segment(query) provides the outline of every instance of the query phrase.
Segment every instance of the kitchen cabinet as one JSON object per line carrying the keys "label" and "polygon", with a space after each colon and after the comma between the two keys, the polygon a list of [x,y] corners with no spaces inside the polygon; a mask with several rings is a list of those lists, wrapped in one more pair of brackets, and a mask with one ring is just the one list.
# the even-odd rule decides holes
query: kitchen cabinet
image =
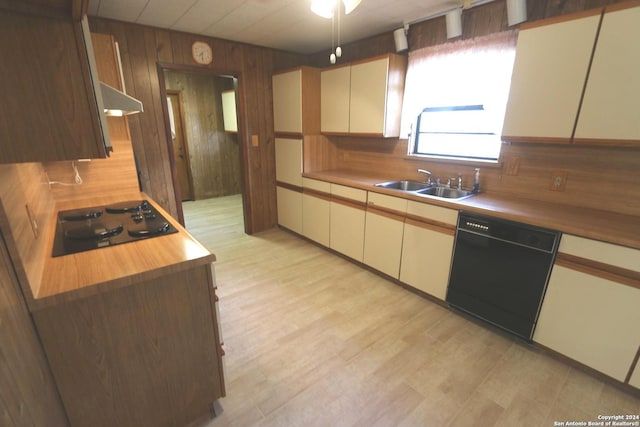
{"label": "kitchen cabinet", "polygon": [[407,217],[405,221],[400,272],[400,281],[424,292],[443,301],[445,300],[452,257],[456,223],[458,214],[456,210],[409,200],[407,208]]}
{"label": "kitchen cabinet", "polygon": [[297,139],[279,138],[275,138],[277,201],[278,224],[297,233],[302,234],[302,140]]}
{"label": "kitchen cabinet", "polygon": [[638,102],[636,95],[640,90],[640,60],[635,41],[640,35],[640,6],[633,3],[624,3],[591,10],[566,17],[524,24],[520,29],[509,97],[502,132],[502,140],[518,142],[573,143],[596,145],[640,145],[640,125],[637,119]]}
{"label": "kitchen cabinet", "polygon": [[225,394],[221,359],[222,355],[217,318],[214,306],[215,295],[211,263],[140,282],[111,291],[50,306],[31,312],[71,425],[76,426],[102,426],[185,425],[211,412],[213,402]]}
{"label": "kitchen cabinet", "polygon": [[579,108],[584,83],[588,73],[589,63],[600,20],[600,9],[568,18],[560,22],[555,19],[548,24],[537,22],[522,25],[519,33],[510,90],[502,132],[502,139],[506,141],[543,142],[570,143]]}
{"label": "kitchen cabinet", "polygon": [[331,209],[330,205],[331,195],[331,185],[327,182],[315,180],[307,178],[303,178],[302,209],[302,235],[326,247],[330,247],[330,215]]}
{"label": "kitchen cabinet", "polygon": [[5,244],[5,235],[0,235],[0,356],[2,363],[0,370],[0,424],[6,427],[45,426],[63,427],[68,425],[67,418],[38,336],[29,313],[17,278]]}
{"label": "kitchen cabinet", "polygon": [[604,13],[580,112],[574,138],[574,143],[596,144],[600,143],[614,145],[640,145],[640,121],[637,113],[640,107],[637,95],[640,91],[640,55],[637,48],[637,42],[640,38],[640,6],[629,8],[627,4],[607,6]]}
{"label": "kitchen cabinet", "polygon": [[320,69],[303,66],[292,70],[276,73],[272,76],[273,96],[274,131],[278,133],[309,134],[318,134],[320,129]]}
{"label": "kitchen cabinet", "polygon": [[406,70],[406,57],[393,54],[352,63],[347,65],[322,71],[321,82],[321,132],[329,134],[342,134],[363,135],[377,137],[397,137],[400,133],[400,120]]}
{"label": "kitchen cabinet", "polygon": [[364,263],[383,273],[396,279],[399,277],[404,225],[404,219],[407,208],[407,200],[377,193],[369,192],[368,195],[365,226],[365,235],[363,257]]}
{"label": "kitchen cabinet", "polygon": [[331,184],[330,223],[330,248],[360,262],[363,261],[365,223],[365,217],[367,196],[367,192],[363,190],[344,186],[336,184]]}
{"label": "kitchen cabinet", "polygon": [[640,331],[637,327],[640,322],[640,283],[637,278],[640,271],[640,251],[569,235],[563,235],[544,299],[534,337],[534,341],[603,373],[619,381],[624,382],[630,370],[640,342]]}
{"label": "kitchen cabinet", "polygon": [[71,160],[81,158],[105,158],[109,150],[109,138],[90,35],[86,17],[72,16],[72,8],[70,0],[68,15],[57,8],[33,5],[25,8],[33,13],[20,13],[9,8],[26,9],[16,2],[15,6],[5,2],[0,8],[0,25],[3,29],[3,36],[0,40],[0,55],[4,60],[4,64],[0,69],[0,88],[3,98],[0,109],[0,162],[5,163]]}
{"label": "kitchen cabinet", "polygon": [[350,93],[351,66],[347,64],[340,66],[326,69],[321,72],[321,131],[324,133],[349,133]]}
{"label": "kitchen cabinet", "polygon": [[303,234],[302,223],[302,193],[300,189],[292,189],[278,185],[276,189],[278,223],[279,225],[299,234]]}
{"label": "kitchen cabinet", "polygon": [[[91,33],[91,38],[96,64],[98,74],[100,81],[120,91],[126,93],[122,72],[121,61],[119,54],[119,49],[114,37],[109,34]],[[109,137],[113,140],[131,140],[129,128],[126,116],[119,117],[115,116],[108,116],[107,121],[109,132]]]}

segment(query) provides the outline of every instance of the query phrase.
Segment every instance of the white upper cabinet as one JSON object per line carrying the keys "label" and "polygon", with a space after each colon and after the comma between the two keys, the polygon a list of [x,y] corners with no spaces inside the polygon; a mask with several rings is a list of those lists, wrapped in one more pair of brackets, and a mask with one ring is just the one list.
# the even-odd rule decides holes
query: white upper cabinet
{"label": "white upper cabinet", "polygon": [[613,6],[606,8],[592,63],[574,138],[574,142],[599,142],[620,145],[640,143],[640,51],[637,44],[640,39],[640,7],[620,9]]}
{"label": "white upper cabinet", "polygon": [[640,37],[640,5],[629,2],[583,12],[569,17],[562,17],[523,25],[520,30],[509,98],[502,133],[503,141],[574,143],[597,145],[640,145],[640,97],[640,51],[637,47],[637,41]]}
{"label": "white upper cabinet", "polygon": [[397,137],[400,133],[400,121],[406,69],[406,57],[392,54],[324,70],[321,74],[321,131],[325,133],[362,135],[377,137]]}
{"label": "white upper cabinet", "polygon": [[600,19],[599,10],[589,16],[558,22],[554,20],[549,24],[534,23],[522,26],[519,34],[510,90],[501,138],[508,141],[541,142],[570,142],[578,111],[592,51]]}
{"label": "white upper cabinet", "polygon": [[320,70],[312,67],[299,67],[289,71],[277,73],[272,76],[273,96],[274,131],[284,133],[319,133],[320,123],[320,110],[319,106],[320,88]]}
{"label": "white upper cabinet", "polygon": [[349,133],[349,125],[350,93],[351,65],[348,65],[321,71],[321,131],[329,133]]}

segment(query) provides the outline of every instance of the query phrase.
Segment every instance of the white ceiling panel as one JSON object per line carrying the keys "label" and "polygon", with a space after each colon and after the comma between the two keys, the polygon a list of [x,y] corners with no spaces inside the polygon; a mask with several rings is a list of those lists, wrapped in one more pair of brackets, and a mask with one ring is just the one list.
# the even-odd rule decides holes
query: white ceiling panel
{"label": "white ceiling panel", "polygon": [[150,0],[90,0],[89,5],[90,5],[89,9],[92,9],[92,4],[97,3],[97,16],[128,22],[136,22],[138,17],[148,2]]}
{"label": "white ceiling panel", "polygon": [[172,0],[169,2],[162,0],[149,0],[146,6],[141,13],[136,22],[145,25],[151,25],[165,28],[169,28],[185,14],[198,0]]}
{"label": "white ceiling panel", "polygon": [[[331,49],[331,21],[314,15],[310,10],[310,0],[89,0],[89,15],[198,34],[305,54]],[[440,14],[462,4],[462,0],[364,0],[351,15],[341,17],[341,45],[398,28],[404,24],[423,20],[430,16]],[[492,0],[473,0],[474,4]]]}

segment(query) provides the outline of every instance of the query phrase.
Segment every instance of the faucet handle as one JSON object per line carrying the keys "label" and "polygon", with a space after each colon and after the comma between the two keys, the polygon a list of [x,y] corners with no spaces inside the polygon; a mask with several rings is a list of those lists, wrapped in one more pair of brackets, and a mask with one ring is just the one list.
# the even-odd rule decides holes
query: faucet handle
{"label": "faucet handle", "polygon": [[430,171],[423,169],[417,169],[418,174],[419,173],[423,173],[427,175],[427,179],[426,181],[427,183],[431,183],[431,175],[432,175]]}

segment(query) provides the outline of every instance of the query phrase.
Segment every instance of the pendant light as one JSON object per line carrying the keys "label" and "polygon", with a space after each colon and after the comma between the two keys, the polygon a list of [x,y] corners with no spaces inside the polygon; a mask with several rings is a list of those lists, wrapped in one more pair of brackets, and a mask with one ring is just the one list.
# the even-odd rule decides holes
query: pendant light
{"label": "pendant light", "polygon": [[[344,6],[344,11],[345,15],[349,14],[360,4],[361,0],[312,0],[311,5],[311,10],[316,14],[324,18],[332,19],[332,42],[330,58],[330,63],[335,64],[338,58],[342,57],[342,49],[340,45],[340,28],[341,2]],[[337,13],[337,47],[334,48],[335,18]]]}

